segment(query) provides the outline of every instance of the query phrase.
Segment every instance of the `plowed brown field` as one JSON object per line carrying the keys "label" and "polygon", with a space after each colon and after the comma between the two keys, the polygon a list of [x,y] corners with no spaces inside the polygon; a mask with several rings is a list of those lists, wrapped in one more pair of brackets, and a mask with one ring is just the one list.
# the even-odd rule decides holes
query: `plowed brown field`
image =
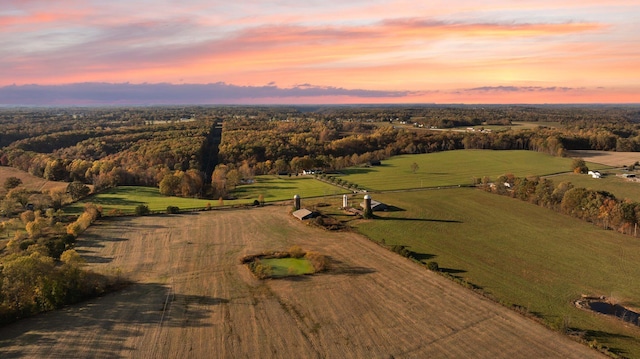
{"label": "plowed brown field", "polygon": [[[288,208],[273,206],[246,210],[204,212],[191,214],[114,219],[98,223],[82,236],[78,247],[94,269],[107,271],[117,268],[137,282],[124,290],[86,303],[18,322],[0,329],[0,357],[65,358],[435,358],[600,358],[600,354],[455,284],[353,233],[335,233],[308,226],[288,215]],[[293,279],[257,281],[239,261],[241,256],[266,250],[287,249],[293,244],[331,256],[333,266],[330,272]]]}
{"label": "plowed brown field", "polygon": [[621,167],[627,165],[631,165],[640,160],[640,152],[621,152],[607,151],[585,150],[573,150],[567,152],[570,157],[577,157],[582,158],[586,161],[602,164],[609,166]]}

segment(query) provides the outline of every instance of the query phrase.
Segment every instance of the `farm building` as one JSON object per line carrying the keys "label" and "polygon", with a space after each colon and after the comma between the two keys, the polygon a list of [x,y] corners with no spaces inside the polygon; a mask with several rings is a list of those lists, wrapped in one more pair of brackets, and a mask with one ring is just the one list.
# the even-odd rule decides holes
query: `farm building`
{"label": "farm building", "polygon": [[[387,205],[383,203],[373,200],[371,200],[371,210],[374,211],[383,211],[387,210]],[[366,205],[364,201],[360,203],[360,205],[362,208],[366,208]]]}
{"label": "farm building", "polygon": [[303,220],[310,219],[315,217],[315,213],[307,209],[303,208],[298,210],[297,210],[292,213],[294,217],[299,218],[297,219]]}

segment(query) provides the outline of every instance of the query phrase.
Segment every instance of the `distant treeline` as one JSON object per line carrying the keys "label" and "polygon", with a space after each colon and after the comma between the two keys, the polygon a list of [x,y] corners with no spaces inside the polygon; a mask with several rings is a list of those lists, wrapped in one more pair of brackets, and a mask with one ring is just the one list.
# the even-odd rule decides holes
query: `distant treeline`
{"label": "distant treeline", "polygon": [[[176,107],[39,109],[0,110],[0,145],[0,164],[15,167],[50,180],[77,181],[95,185],[97,189],[118,185],[137,185],[160,186],[164,193],[188,196],[223,197],[231,189],[254,175],[301,171],[305,169],[333,170],[378,160],[401,154],[425,153],[458,149],[516,149],[536,151],[561,156],[568,150],[640,151],[640,108],[635,106],[413,106],[225,107]],[[471,132],[448,130],[453,127],[486,126],[500,124],[496,130]],[[514,121],[531,121],[542,125],[526,128],[512,126]],[[222,138],[214,130],[219,123],[223,123]]]}

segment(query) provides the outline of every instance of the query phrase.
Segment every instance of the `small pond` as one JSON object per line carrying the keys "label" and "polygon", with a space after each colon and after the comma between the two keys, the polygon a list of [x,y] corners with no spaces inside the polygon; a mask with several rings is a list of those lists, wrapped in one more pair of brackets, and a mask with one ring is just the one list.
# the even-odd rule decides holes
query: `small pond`
{"label": "small pond", "polygon": [[588,308],[592,310],[603,314],[610,315],[617,317],[621,319],[626,322],[636,325],[640,326],[640,314],[617,304],[614,304],[603,301],[590,301],[588,304]]}

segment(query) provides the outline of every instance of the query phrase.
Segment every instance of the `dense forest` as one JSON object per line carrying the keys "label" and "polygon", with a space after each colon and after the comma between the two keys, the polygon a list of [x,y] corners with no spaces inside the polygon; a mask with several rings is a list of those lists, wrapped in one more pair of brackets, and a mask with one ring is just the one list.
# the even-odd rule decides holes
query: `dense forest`
{"label": "dense forest", "polygon": [[[234,187],[255,175],[299,172],[305,169],[333,171],[350,166],[373,162],[396,155],[463,149],[515,149],[538,151],[562,157],[567,150],[584,149],[615,151],[640,151],[640,106],[634,106],[341,106],[203,107],[181,107],[0,109],[0,165],[14,167],[45,179],[70,183],[63,192],[41,192],[25,189],[18,178],[8,178],[2,186],[0,233],[7,238],[0,254],[0,324],[103,293],[121,284],[121,279],[99,275],[83,270],[81,257],[74,250],[75,238],[101,215],[99,207],[89,206],[78,218],[69,218],[60,210],[65,204],[106,188],[119,185],[157,186],[162,194],[194,197],[225,198]],[[578,189],[567,183],[553,184],[545,179],[521,179],[505,176],[490,187],[488,178],[482,183],[487,190],[515,197],[627,233],[635,232],[640,218],[640,204],[615,199],[611,194]],[[526,121],[530,126],[516,125]]]}

